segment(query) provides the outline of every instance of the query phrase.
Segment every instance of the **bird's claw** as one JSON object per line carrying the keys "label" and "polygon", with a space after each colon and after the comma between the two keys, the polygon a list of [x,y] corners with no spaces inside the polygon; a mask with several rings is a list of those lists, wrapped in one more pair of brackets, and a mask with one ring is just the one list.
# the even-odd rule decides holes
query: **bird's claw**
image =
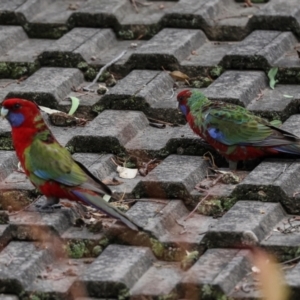
{"label": "bird's claw", "polygon": [[39,212],[44,213],[52,213],[56,211],[56,210],[61,208],[63,206],[59,204],[47,205],[49,204],[35,204],[35,206]]}

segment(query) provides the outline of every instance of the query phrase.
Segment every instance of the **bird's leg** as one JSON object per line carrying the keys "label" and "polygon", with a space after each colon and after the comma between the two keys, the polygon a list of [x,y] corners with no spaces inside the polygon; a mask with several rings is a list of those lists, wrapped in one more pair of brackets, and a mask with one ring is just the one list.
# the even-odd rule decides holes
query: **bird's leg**
{"label": "bird's leg", "polygon": [[229,165],[229,169],[232,171],[236,171],[237,170],[237,166],[238,162],[236,161],[232,161],[228,160]]}
{"label": "bird's leg", "polygon": [[42,204],[36,204],[36,206],[40,212],[53,212],[53,209],[61,208],[61,205],[59,205],[59,198],[55,197],[46,197],[46,203]]}

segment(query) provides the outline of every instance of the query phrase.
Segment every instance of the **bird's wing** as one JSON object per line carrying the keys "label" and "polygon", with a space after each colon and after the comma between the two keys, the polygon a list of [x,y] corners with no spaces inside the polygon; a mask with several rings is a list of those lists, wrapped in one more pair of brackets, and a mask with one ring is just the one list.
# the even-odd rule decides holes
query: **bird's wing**
{"label": "bird's wing", "polygon": [[234,105],[226,104],[222,106],[217,103],[211,105],[211,107],[202,111],[203,116],[202,121],[204,126],[204,130],[213,138],[220,142],[229,146],[234,145],[268,146],[274,146],[290,144],[294,142],[297,137],[292,134],[282,130],[272,124],[279,124],[279,122],[273,122],[271,123],[253,114],[244,108]]}
{"label": "bird's wing", "polygon": [[71,187],[74,186],[79,186],[84,189],[91,190],[97,193],[111,195],[112,193],[110,189],[96,177],[82,164],[74,160],[68,150],[60,145],[55,141],[51,143],[46,143],[40,140],[35,140],[29,149],[29,155],[28,159],[30,171],[43,180],[52,180]]}
{"label": "bird's wing", "polygon": [[27,168],[38,177],[47,180],[52,180],[68,186],[77,186],[82,184],[88,180],[88,176],[74,160],[68,150],[60,145],[55,141],[51,143],[47,143],[38,139],[35,139],[32,144],[29,148],[26,162]]}

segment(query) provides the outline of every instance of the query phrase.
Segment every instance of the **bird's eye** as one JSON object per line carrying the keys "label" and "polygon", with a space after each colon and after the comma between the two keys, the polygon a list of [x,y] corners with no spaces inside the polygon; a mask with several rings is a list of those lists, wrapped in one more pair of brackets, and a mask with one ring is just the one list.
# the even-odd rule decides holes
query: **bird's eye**
{"label": "bird's eye", "polygon": [[21,106],[21,104],[20,103],[16,103],[13,105],[13,109],[16,110],[20,108]]}
{"label": "bird's eye", "polygon": [[184,97],[183,96],[179,96],[181,97],[178,97],[178,101],[180,102],[183,101]]}

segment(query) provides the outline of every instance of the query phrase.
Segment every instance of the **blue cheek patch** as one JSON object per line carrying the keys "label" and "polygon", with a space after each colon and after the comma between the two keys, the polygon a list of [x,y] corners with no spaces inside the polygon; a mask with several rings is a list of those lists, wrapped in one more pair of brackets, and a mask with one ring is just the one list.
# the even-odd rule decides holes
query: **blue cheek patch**
{"label": "blue cheek patch", "polygon": [[182,113],[183,113],[186,117],[188,113],[187,106],[185,105],[179,105],[179,107]]}
{"label": "blue cheek patch", "polygon": [[8,116],[8,119],[12,127],[17,127],[19,126],[24,122],[25,118],[23,114],[21,113],[16,113],[10,112]]}
{"label": "blue cheek patch", "polygon": [[215,128],[209,128],[208,131],[210,136],[215,139],[221,142],[224,142],[225,141],[225,137],[223,133],[223,131],[222,133],[219,129]]}

